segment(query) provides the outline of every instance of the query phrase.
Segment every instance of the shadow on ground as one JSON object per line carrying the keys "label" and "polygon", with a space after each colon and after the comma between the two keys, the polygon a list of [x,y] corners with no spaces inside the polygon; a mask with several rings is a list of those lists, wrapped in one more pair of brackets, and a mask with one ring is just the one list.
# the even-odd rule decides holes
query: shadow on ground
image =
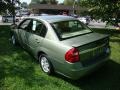
{"label": "shadow on ground", "polygon": [[[31,87],[36,84],[42,86],[44,86],[44,83],[48,82],[43,78],[45,77],[40,76],[35,74],[34,63],[37,63],[33,61],[29,58],[33,58],[29,56],[25,56],[25,54],[20,53],[18,54],[20,55],[15,58],[11,60],[7,58],[0,58],[1,59],[0,64],[0,85],[3,86],[4,86],[4,82],[5,78],[10,78],[8,77],[13,78],[14,78],[14,79],[18,77],[19,78],[25,82],[25,84],[31,86]],[[24,60],[25,60],[26,57],[26,61],[25,61],[23,61],[22,59],[24,56]]]}
{"label": "shadow on ground", "polygon": [[56,75],[56,77],[64,79],[64,80],[73,85],[83,90],[98,90],[96,89],[101,90],[120,90],[120,64],[117,63],[111,60],[109,60],[104,66],[100,68],[96,71],[92,73],[89,75],[85,76],[78,80],[74,80],[76,81],[68,79],[59,75]]}
{"label": "shadow on ground", "polygon": [[[38,66],[38,62],[25,51],[20,47],[16,47],[11,44],[9,40],[10,39],[9,26],[4,27],[0,26],[0,90],[3,90],[6,86],[5,87],[7,80],[6,82],[6,77],[7,79],[9,78],[13,78],[12,82],[11,83],[15,83],[16,82],[20,83],[21,82],[16,80],[18,79],[16,78],[20,78],[18,80],[23,80],[23,82],[27,85],[31,87],[34,85],[44,86],[45,84],[43,83],[48,83],[46,79],[42,76],[39,75],[35,73],[35,66]],[[10,83],[10,81],[8,82]]]}

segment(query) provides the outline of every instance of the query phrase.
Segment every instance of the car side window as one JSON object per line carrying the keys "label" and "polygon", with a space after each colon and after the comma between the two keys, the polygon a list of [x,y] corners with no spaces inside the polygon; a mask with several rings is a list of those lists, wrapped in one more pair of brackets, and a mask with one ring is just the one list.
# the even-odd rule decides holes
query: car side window
{"label": "car side window", "polygon": [[27,30],[31,27],[29,27],[30,25],[31,20],[29,19],[27,20],[25,20],[20,24],[18,28],[20,29]]}
{"label": "car side window", "polygon": [[32,30],[34,34],[38,35],[42,37],[45,37],[47,30],[46,26],[42,23],[43,22],[33,20]]}
{"label": "car side window", "polygon": [[47,29],[45,25],[43,24],[41,29],[40,36],[45,37],[46,33],[47,33]]}

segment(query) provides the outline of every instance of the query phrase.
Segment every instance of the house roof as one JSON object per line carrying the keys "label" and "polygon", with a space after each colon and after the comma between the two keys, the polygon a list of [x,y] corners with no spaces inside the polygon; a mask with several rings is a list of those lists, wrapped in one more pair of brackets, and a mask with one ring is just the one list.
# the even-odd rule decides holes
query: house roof
{"label": "house roof", "polygon": [[75,6],[75,8],[73,8],[73,6],[60,5],[56,5],[46,4],[30,4],[30,8],[33,9],[51,9],[64,10],[74,10],[72,9],[79,10],[80,9],[79,6]]}

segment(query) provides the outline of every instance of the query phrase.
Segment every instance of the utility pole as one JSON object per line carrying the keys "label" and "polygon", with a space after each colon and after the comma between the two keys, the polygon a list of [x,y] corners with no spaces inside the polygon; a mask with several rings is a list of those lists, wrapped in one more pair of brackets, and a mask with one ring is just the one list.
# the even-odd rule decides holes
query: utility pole
{"label": "utility pole", "polygon": [[13,9],[12,10],[13,20],[13,24],[15,24],[15,0],[12,0],[12,5]]}
{"label": "utility pole", "polygon": [[75,6],[76,2],[79,2],[81,0],[74,0],[73,5],[73,14],[75,14]]}
{"label": "utility pole", "polygon": [[74,0],[73,7],[73,16],[75,13],[75,6],[76,0]]}

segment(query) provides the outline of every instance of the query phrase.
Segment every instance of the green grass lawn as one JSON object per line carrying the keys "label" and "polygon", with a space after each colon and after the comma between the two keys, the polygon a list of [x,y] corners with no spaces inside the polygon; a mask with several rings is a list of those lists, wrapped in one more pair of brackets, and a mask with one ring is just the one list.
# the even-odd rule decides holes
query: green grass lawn
{"label": "green grass lawn", "polygon": [[101,30],[95,29],[93,30],[98,31],[101,33],[106,33],[111,35],[110,42],[111,49],[112,51],[110,59],[104,66],[97,71],[76,81],[73,81],[66,78],[57,74],[56,74],[53,76],[49,76],[45,74],[41,71],[40,67],[37,61],[24,50],[20,47],[13,47],[9,40],[10,37],[9,32],[9,27],[7,26],[0,26],[0,90],[82,90],[107,90],[120,90],[120,32],[118,32],[110,30],[105,30],[107,31],[100,29]]}

